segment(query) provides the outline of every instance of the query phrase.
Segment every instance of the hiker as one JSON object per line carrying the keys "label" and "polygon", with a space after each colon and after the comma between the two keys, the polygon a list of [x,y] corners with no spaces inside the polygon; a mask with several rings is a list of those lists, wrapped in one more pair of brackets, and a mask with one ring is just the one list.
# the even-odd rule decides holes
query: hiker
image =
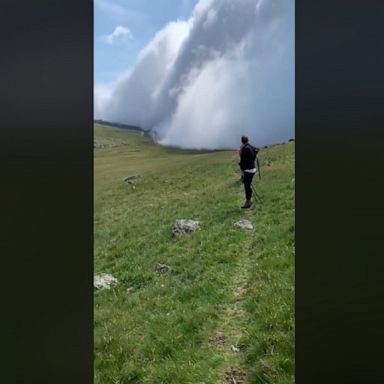
{"label": "hiker", "polygon": [[257,153],[257,149],[249,144],[248,136],[242,136],[241,139],[242,145],[239,151],[240,157],[240,161],[239,165],[241,169],[243,175],[243,179],[245,195],[246,200],[244,204],[241,208],[250,208],[252,204],[252,191],[251,184],[254,176],[256,172],[255,161]]}
{"label": "hiker", "polygon": [[[238,152],[239,158],[240,161],[241,159],[241,152],[244,145],[243,143],[242,143],[239,148]],[[242,184],[244,181],[243,170],[242,172],[241,170],[241,175],[239,180]],[[240,166],[240,163],[239,164]]]}

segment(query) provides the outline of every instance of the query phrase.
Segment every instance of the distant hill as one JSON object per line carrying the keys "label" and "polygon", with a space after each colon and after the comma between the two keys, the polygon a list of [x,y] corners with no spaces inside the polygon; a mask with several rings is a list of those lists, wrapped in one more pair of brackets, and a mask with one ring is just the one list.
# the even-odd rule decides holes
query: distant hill
{"label": "distant hill", "polygon": [[105,121],[100,119],[96,120],[94,120],[94,123],[97,124],[109,126],[116,127],[124,129],[136,130],[137,131],[147,133],[147,131],[137,126],[129,125],[121,123]]}

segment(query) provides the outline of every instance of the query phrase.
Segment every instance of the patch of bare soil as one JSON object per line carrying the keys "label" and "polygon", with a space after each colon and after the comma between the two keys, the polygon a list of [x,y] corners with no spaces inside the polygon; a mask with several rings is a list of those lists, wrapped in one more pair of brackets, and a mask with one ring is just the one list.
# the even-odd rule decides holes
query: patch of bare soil
{"label": "patch of bare soil", "polygon": [[215,345],[220,346],[225,344],[225,339],[224,335],[220,332],[215,332],[211,338],[210,337],[210,342]]}
{"label": "patch of bare soil", "polygon": [[224,374],[224,378],[226,383],[234,384],[238,384],[245,383],[246,375],[244,371],[240,369],[232,368],[228,369],[227,369]]}

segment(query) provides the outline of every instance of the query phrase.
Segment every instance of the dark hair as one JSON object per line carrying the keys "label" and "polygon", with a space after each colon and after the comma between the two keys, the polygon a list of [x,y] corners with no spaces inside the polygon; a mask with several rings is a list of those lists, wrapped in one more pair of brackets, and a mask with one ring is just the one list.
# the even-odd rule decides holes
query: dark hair
{"label": "dark hair", "polygon": [[248,137],[246,136],[242,136],[241,138],[241,142],[244,144],[248,143]]}

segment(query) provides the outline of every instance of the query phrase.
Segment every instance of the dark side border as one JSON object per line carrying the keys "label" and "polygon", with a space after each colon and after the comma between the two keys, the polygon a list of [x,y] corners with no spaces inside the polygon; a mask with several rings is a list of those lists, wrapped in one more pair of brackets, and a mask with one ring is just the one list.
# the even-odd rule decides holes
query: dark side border
{"label": "dark side border", "polygon": [[384,300],[382,236],[384,213],[383,151],[384,147],[383,69],[384,50],[379,48],[383,29],[384,4],[379,1],[318,1],[296,0],[296,268],[296,384],[313,383],[383,383],[382,350],[384,339]]}
{"label": "dark side border", "polygon": [[[0,139],[1,189],[1,269],[0,289],[2,301],[1,322],[2,339],[0,381],[11,383],[92,383],[93,378],[93,5],[87,1],[42,0],[37,2],[5,0],[1,3],[1,35],[3,39],[0,77],[2,94]],[[384,342],[384,265],[382,253],[384,137],[382,20],[384,13],[382,1],[324,1],[296,0],[296,366],[297,384],[336,383],[383,384],[382,349]]]}
{"label": "dark side border", "polygon": [[0,383],[80,383],[92,383],[93,377],[93,220],[92,216],[93,204],[93,5],[91,1],[65,1],[57,0],[21,1],[3,0],[0,6],[1,62],[0,69],[1,99],[0,159],[1,169],[1,229],[0,286],[1,304],[0,329],[2,333]]}

